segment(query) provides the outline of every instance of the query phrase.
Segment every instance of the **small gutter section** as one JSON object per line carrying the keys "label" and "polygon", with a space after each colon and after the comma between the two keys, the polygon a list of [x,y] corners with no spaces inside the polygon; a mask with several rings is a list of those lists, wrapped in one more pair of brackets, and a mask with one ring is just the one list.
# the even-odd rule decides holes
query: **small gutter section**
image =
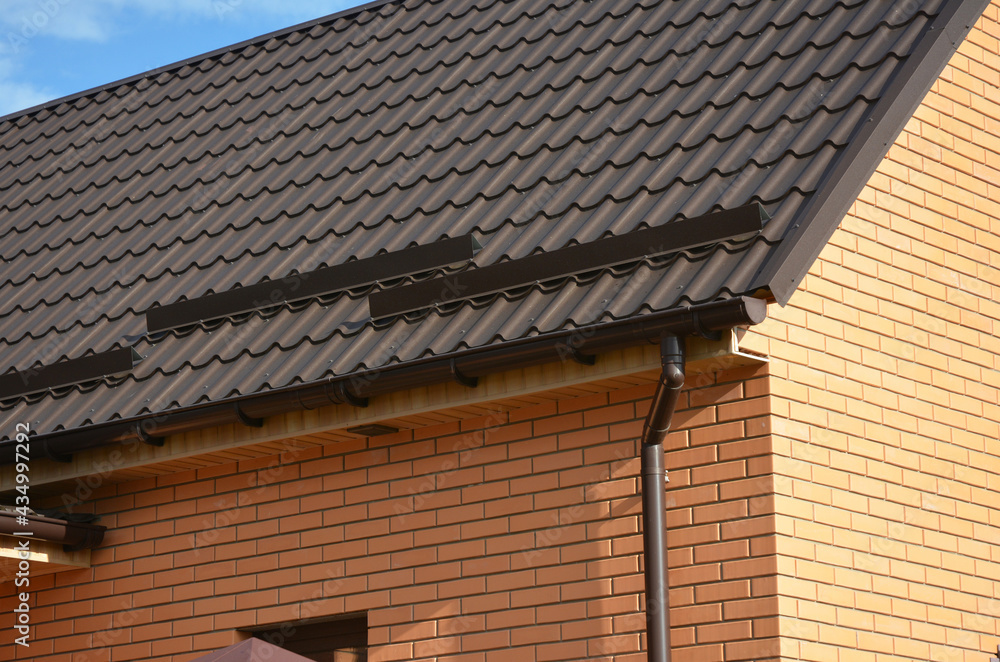
{"label": "small gutter section", "polygon": [[685,381],[684,366],[684,340],[675,335],[664,335],[661,340],[661,359],[662,371],[643,430],[641,456],[643,538],[645,577],[647,635],[647,659],[651,662],[670,662],[669,594],[665,510],[665,489],[666,475],[663,444],[669,430],[672,418]]}
{"label": "small gutter section", "polygon": [[[137,442],[155,444],[167,436],[209,427],[238,424],[296,411],[312,409],[333,404],[365,405],[369,397],[456,380],[469,384],[477,377],[510,369],[579,358],[649,342],[658,342],[662,335],[710,335],[740,326],[757,324],[766,318],[766,302],[752,297],[735,298],[681,308],[491,345],[298,385],[201,406],[150,414],[121,421],[47,433],[32,438],[32,457],[66,461],[75,453],[91,449]],[[0,463],[8,464],[14,460],[14,440],[0,441]]]}
{"label": "small gutter section", "polygon": [[92,524],[67,521],[34,515],[23,516],[28,522],[18,524],[18,518],[22,516],[6,511],[0,511],[0,535],[13,536],[30,532],[30,539],[47,541],[63,545],[64,551],[71,551],[96,548],[102,541],[107,527]]}

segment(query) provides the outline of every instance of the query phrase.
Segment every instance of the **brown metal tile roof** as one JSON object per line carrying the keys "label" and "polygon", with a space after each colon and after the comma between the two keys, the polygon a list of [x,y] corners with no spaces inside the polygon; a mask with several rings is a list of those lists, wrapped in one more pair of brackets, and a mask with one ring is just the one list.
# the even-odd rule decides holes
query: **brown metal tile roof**
{"label": "brown metal tile roof", "polygon": [[[843,1],[502,0],[379,2],[0,119],[0,326],[0,375],[133,345],[143,359],[131,372],[0,401],[0,431],[26,420],[43,433],[181,408],[505,341],[745,294],[766,294],[785,302],[986,1],[892,3]],[[740,206],[760,202],[772,218],[755,237],[645,259],[374,323],[368,314],[368,293],[450,273],[451,267],[149,335],[143,312],[152,307],[471,233],[483,245],[470,269]]]}

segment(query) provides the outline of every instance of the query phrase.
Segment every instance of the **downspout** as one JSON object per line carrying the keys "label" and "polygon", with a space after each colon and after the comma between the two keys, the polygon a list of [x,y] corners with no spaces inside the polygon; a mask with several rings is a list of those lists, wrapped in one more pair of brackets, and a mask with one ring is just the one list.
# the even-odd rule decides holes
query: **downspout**
{"label": "downspout", "polygon": [[663,445],[684,383],[684,339],[674,335],[662,335],[660,352],[662,371],[643,430],[641,454],[643,537],[647,634],[647,661],[652,662],[670,662],[669,585],[666,553],[665,490],[666,476]]}

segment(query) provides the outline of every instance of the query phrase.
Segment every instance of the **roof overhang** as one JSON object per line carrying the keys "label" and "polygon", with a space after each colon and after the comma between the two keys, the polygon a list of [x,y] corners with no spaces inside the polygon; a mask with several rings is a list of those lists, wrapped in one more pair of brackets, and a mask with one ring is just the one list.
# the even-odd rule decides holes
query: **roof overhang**
{"label": "roof overhang", "polygon": [[[767,318],[767,302],[750,297],[738,297],[711,303],[679,308],[480,347],[305,384],[235,398],[222,402],[152,414],[127,420],[44,434],[32,438],[32,457],[68,462],[74,453],[102,447],[139,442],[161,445],[165,436],[199,429],[232,424],[253,425],[267,417],[334,404],[365,406],[370,397],[435,383],[456,382],[472,388],[479,377],[509,369],[563,361],[589,362],[595,354],[645,343],[657,343],[663,334],[721,338],[735,327],[756,325]],[[8,464],[13,460],[14,443],[1,443],[0,463]]]}

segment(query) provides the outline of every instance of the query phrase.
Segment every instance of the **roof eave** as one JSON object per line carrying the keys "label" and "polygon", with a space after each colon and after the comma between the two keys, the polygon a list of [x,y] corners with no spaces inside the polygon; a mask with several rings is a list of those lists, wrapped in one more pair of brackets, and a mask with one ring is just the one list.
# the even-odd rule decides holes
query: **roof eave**
{"label": "roof eave", "polygon": [[[474,348],[342,376],[167,412],[158,412],[124,420],[53,432],[32,437],[32,457],[68,461],[74,452],[139,441],[159,445],[165,436],[216,426],[238,423],[251,425],[266,417],[333,404],[364,405],[367,398],[425,385],[453,381],[470,382],[481,376],[506,370],[559,361],[579,359],[584,356],[649,342],[658,342],[662,334],[703,335],[762,322],[767,316],[767,302],[749,296],[728,299],[653,313]],[[10,464],[14,453],[13,441],[0,442],[0,464]]]}

